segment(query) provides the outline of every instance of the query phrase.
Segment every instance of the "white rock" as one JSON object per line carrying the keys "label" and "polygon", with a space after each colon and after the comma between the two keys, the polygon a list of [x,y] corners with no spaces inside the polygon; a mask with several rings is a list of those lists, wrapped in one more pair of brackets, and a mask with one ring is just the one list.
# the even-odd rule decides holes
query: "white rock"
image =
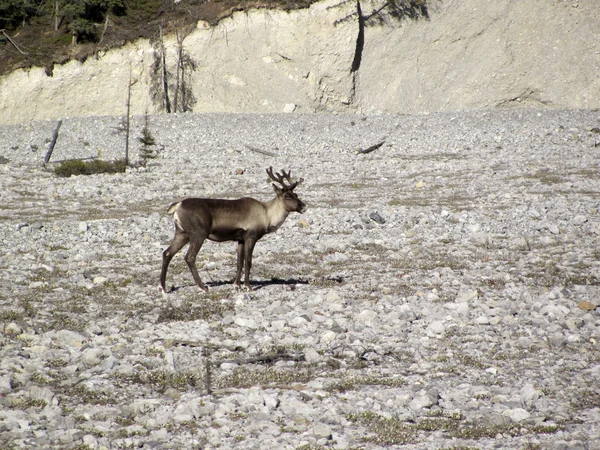
{"label": "white rock", "polygon": [[257,325],[253,318],[241,317],[237,316],[239,317],[235,317],[234,322],[237,325],[241,327],[245,327],[247,328],[254,329],[258,326]]}
{"label": "white rock", "polygon": [[95,285],[99,285],[104,284],[109,280],[105,277],[103,276],[97,276],[93,278],[93,282]]}
{"label": "white rock", "polygon": [[55,396],[53,392],[49,388],[36,386],[34,385],[29,388],[28,393],[31,398],[38,400],[42,400],[46,402],[47,406],[58,406],[58,400]]}
{"label": "white rock", "polygon": [[377,318],[377,314],[375,311],[371,310],[363,310],[357,315],[356,319],[365,323],[365,324],[372,325]]}
{"label": "white rock", "polygon": [[104,350],[101,348],[89,348],[84,351],[81,358],[83,362],[86,366],[91,367],[98,365],[102,362]]}
{"label": "white rock", "polygon": [[322,423],[318,423],[313,426],[313,435],[319,438],[323,438],[327,439],[331,436],[332,432],[332,430],[330,426]]}
{"label": "white rock", "polygon": [[11,322],[4,327],[4,333],[7,335],[18,335],[22,333],[22,329],[21,326],[16,323],[12,322]]}
{"label": "white rock", "polygon": [[341,301],[341,297],[337,291],[333,290],[331,290],[326,294],[325,299],[326,302],[337,302]]}
{"label": "white rock", "polygon": [[502,413],[505,416],[509,417],[513,423],[518,423],[523,421],[529,418],[531,415],[529,412],[522,408],[514,408],[516,409],[511,409],[507,410]]}
{"label": "white rock", "polygon": [[306,362],[310,364],[318,363],[322,361],[323,360],[323,356],[317,352],[314,348],[309,348],[305,350],[304,354]]}
{"label": "white rock", "polygon": [[456,297],[454,301],[458,303],[467,302],[477,299],[478,295],[478,294],[477,290],[474,290],[470,291],[461,291]]}
{"label": "white rock", "polygon": [[593,366],[590,370],[591,375],[595,378],[599,380],[600,380],[600,364]]}
{"label": "white rock", "polygon": [[411,410],[420,410],[424,408],[428,408],[434,405],[435,401],[426,393],[422,391],[422,392],[416,394],[410,402],[409,406]]}
{"label": "white rock", "polygon": [[533,385],[528,383],[521,389],[520,393],[520,397],[522,404],[528,408],[533,407],[534,403],[539,399],[540,395],[540,391],[536,390]]}
{"label": "white rock", "polygon": [[278,396],[277,394],[273,394],[265,393],[263,396],[264,404],[267,408],[270,411],[274,411],[279,405],[279,401]]}
{"label": "white rock", "polygon": [[283,110],[284,113],[292,113],[296,109],[296,105],[292,103],[289,103],[284,105]]}
{"label": "white rock", "polygon": [[296,398],[292,397],[289,397],[280,399],[280,408],[284,415],[288,416],[288,417],[292,416],[299,415],[309,418],[313,417],[315,412],[313,407],[302,401]]}
{"label": "white rock", "polygon": [[490,324],[490,320],[488,317],[484,316],[480,316],[476,318],[475,321],[478,325],[488,325]]}
{"label": "white rock", "polygon": [[304,327],[308,324],[308,320],[305,317],[301,316],[297,316],[290,320],[289,324],[291,327],[300,328]]}
{"label": "white rock", "polygon": [[79,348],[83,346],[87,339],[79,333],[69,330],[59,330],[56,334],[55,338],[57,343],[72,347],[76,347]]}
{"label": "white rock", "polygon": [[328,332],[323,333],[320,338],[320,343],[326,345],[330,344],[333,340],[334,341],[337,335],[335,332],[331,331],[326,331]]}
{"label": "white rock", "polygon": [[11,391],[12,389],[11,381],[11,377],[8,375],[1,375],[0,378],[0,395],[5,394]]}
{"label": "white rock", "polygon": [[432,321],[427,328],[427,331],[428,335],[439,335],[444,333],[446,329],[446,328],[443,321]]}

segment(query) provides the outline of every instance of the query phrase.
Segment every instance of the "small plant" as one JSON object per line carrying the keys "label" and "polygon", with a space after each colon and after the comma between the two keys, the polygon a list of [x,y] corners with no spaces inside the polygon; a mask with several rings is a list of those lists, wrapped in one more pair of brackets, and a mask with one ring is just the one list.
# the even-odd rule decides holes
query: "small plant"
{"label": "small plant", "polygon": [[232,305],[224,304],[209,297],[206,301],[198,305],[188,301],[184,302],[181,306],[177,307],[171,305],[161,308],[157,321],[158,323],[176,321],[208,320],[210,318],[216,315],[222,316],[224,313],[232,309]]}
{"label": "small plant", "polygon": [[393,387],[398,387],[406,385],[406,381],[401,378],[375,377],[357,377],[355,378],[351,378],[338,381],[327,387],[325,389],[330,392],[345,392],[349,390],[353,390],[363,386],[371,385]]}
{"label": "small plant", "polygon": [[18,322],[23,320],[23,314],[17,311],[13,310],[7,310],[3,311],[0,311],[0,322]]}
{"label": "small plant", "polygon": [[150,386],[155,388],[160,391],[163,391],[170,387],[176,389],[184,390],[189,388],[198,386],[202,384],[202,377],[197,371],[183,371],[171,372],[163,370],[155,370],[149,371],[139,370],[132,374],[118,373],[114,375],[114,379],[120,382]]}
{"label": "small plant", "polygon": [[416,438],[416,428],[414,424],[404,422],[396,418],[387,418],[375,413],[371,411],[362,411],[364,412],[350,414],[346,417],[349,421],[359,423],[369,428],[373,435],[367,436],[362,439],[366,442],[373,442],[382,445],[403,445],[415,442]]}
{"label": "small plant", "polygon": [[10,402],[10,406],[14,409],[26,410],[30,408],[44,408],[47,406],[47,402],[41,399],[27,398],[21,399],[14,399]]}
{"label": "small plant", "polygon": [[64,161],[55,168],[55,174],[60,177],[69,177],[73,175],[89,175],[101,173],[124,173],[126,169],[126,165],[125,160],[106,161],[95,159],[90,161],[72,160]]}
{"label": "small plant", "polygon": [[285,371],[270,367],[263,370],[252,371],[244,368],[238,368],[230,375],[223,377],[214,384],[219,388],[246,388],[258,385],[264,387],[290,385],[294,383],[305,383],[315,378],[310,370],[303,370]]}
{"label": "small plant", "polygon": [[148,159],[154,159],[158,157],[158,150],[156,147],[156,141],[149,129],[148,124],[148,114],[146,113],[144,117],[144,126],[142,130],[142,135],[137,139],[142,145],[139,151],[139,155],[142,160],[142,165],[145,165]]}

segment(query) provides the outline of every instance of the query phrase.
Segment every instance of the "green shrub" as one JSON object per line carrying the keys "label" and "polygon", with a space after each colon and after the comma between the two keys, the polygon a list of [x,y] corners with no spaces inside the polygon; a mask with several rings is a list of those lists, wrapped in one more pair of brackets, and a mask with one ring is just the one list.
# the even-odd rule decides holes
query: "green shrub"
{"label": "green shrub", "polygon": [[94,159],[89,161],[77,160],[68,160],[61,163],[55,168],[55,175],[62,177],[69,177],[73,175],[88,175],[102,173],[124,173],[126,168],[126,163],[124,159],[120,159],[115,161],[106,161]]}

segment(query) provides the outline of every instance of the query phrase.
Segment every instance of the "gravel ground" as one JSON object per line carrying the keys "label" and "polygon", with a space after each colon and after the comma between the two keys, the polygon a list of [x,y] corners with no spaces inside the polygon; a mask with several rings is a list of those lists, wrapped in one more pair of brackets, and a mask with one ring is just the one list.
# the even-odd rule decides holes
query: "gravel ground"
{"label": "gravel ground", "polygon": [[[162,149],[158,158],[123,174],[59,178],[40,165],[56,122],[44,122],[0,127],[0,447],[10,449],[233,448],[240,449],[401,448],[412,449],[600,449],[600,219],[600,111],[503,110],[409,116],[273,115],[166,115],[149,117],[149,130]],[[200,275],[210,288],[208,294],[197,289],[180,253],[173,259],[167,281],[175,290],[166,296],[158,290],[161,255],[175,229],[165,210],[171,202],[188,196],[233,198],[247,195],[267,201],[272,195],[265,168],[288,168],[306,180],[296,191],[310,207],[304,215],[292,214],[278,232],[258,242],[252,272],[253,292],[235,290],[231,284],[235,268],[235,243],[206,243],[199,255]],[[124,136],[120,117],[65,119],[52,160],[95,157],[111,159],[122,155]],[[143,119],[137,116],[132,130],[131,153],[137,155]],[[383,145],[368,154],[356,152],[383,141]]]}

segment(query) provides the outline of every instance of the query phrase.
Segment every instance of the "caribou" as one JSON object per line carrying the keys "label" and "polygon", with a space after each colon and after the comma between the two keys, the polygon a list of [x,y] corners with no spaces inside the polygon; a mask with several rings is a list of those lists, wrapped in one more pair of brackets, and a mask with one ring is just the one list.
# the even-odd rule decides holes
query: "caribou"
{"label": "caribou", "polygon": [[175,235],[169,246],[163,253],[160,285],[162,292],[167,293],[165,285],[168,266],[174,256],[189,242],[189,247],[184,258],[198,287],[205,291],[209,290],[201,280],[196,267],[196,257],[206,239],[217,242],[237,241],[237,269],[233,285],[240,287],[242,269],[244,269],[244,287],[250,291],[250,271],[252,264],[252,255],[256,242],[266,234],[272,233],[278,230],[291,212],[305,213],[307,207],[293,190],[305,180],[301,178],[292,182],[291,171],[278,173],[274,173],[271,166],[266,171],[271,180],[276,195],[272,200],[264,202],[248,197],[233,199],[188,198],[171,204],[166,212],[173,217],[175,225]]}

